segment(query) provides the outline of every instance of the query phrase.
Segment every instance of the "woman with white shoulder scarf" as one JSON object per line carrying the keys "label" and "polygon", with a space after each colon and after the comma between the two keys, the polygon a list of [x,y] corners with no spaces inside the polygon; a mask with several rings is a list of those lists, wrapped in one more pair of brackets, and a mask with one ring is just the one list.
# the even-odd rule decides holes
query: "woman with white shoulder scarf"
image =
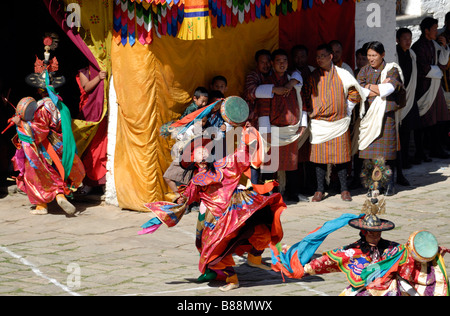
{"label": "woman with white shoulder scarf", "polygon": [[395,194],[394,183],[397,151],[401,148],[398,139],[398,125],[396,121],[396,112],[401,107],[396,101],[396,95],[395,91],[402,85],[403,79],[401,68],[395,63],[386,63],[384,59],[385,51],[383,44],[375,40],[368,45],[367,56],[369,64],[364,66],[358,74],[357,79],[360,85],[365,88],[366,98],[365,106],[360,110],[361,117],[359,141],[359,157],[363,159],[376,159],[383,158],[392,171],[392,175],[389,183],[385,189],[385,195],[391,195]]}

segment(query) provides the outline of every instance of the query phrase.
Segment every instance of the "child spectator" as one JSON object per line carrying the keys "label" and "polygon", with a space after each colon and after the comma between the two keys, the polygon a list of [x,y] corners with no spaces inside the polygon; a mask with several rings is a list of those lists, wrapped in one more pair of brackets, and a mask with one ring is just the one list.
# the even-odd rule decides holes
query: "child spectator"
{"label": "child spectator", "polygon": [[193,97],[193,101],[185,110],[180,119],[189,114],[207,105],[208,103],[208,90],[204,87],[201,86],[196,88]]}
{"label": "child spectator", "polygon": [[227,84],[227,80],[224,76],[220,75],[217,75],[212,79],[210,87],[210,90],[215,90],[220,91],[225,97],[228,88]]}

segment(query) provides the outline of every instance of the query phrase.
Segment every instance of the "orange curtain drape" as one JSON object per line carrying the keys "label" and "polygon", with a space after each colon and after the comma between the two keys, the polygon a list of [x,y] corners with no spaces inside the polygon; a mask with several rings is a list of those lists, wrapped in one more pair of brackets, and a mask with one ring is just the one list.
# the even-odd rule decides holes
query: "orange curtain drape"
{"label": "orange curtain drape", "polygon": [[210,80],[216,75],[224,75],[228,80],[228,88],[227,95],[238,95],[242,93],[246,73],[255,67],[254,53],[261,48],[272,50],[278,47],[279,37],[278,16],[268,19],[262,19],[251,23],[217,29],[213,29],[213,38],[208,40],[186,41],[168,36],[157,38],[149,45],[111,45],[112,69],[118,105],[118,117],[114,168],[115,184],[119,206],[125,209],[148,211],[143,205],[149,202],[163,200],[169,191],[163,180],[163,175],[171,161],[170,151],[173,141],[159,136],[159,129],[162,124],[178,117],[190,102],[194,89],[198,86],[209,88]]}

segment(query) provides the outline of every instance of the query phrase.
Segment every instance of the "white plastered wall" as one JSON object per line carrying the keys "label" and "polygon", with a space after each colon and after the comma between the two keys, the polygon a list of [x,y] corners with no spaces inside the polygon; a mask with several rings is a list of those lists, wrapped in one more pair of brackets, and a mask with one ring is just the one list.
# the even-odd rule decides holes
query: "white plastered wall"
{"label": "white plastered wall", "polygon": [[355,13],[355,51],[363,46],[364,43],[372,41],[380,41],[384,45],[386,53],[385,60],[389,62],[393,61],[395,57],[395,53],[396,9],[396,4],[394,0],[373,0],[369,1],[363,0],[359,2],[356,2]]}
{"label": "white plastered wall", "polygon": [[110,79],[109,97],[108,120],[108,133],[107,140],[108,138],[107,151],[107,166],[106,164],[107,171],[106,175],[105,196],[105,203],[112,205],[118,206],[117,196],[115,187],[114,174],[114,158],[116,141],[117,121],[118,105],[115,91],[114,86],[113,75]]}

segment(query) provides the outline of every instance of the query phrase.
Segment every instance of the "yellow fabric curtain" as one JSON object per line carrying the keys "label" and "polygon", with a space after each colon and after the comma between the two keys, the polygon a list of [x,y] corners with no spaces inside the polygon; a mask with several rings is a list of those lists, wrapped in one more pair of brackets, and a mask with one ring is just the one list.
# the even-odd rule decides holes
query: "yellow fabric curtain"
{"label": "yellow fabric curtain", "polygon": [[98,128],[98,124],[102,121],[107,111],[108,101],[109,78],[111,74],[111,52],[112,36],[113,8],[114,0],[93,1],[71,0],[64,0],[64,4],[75,3],[79,4],[80,10],[80,18],[81,26],[78,31],[85,43],[93,54],[99,65],[100,69],[108,72],[108,76],[104,82],[104,100],[102,118],[97,122],[92,122],[76,119],[72,120],[72,127],[78,151],[79,156],[81,156],[90,143]]}
{"label": "yellow fabric curtain", "polygon": [[198,86],[204,86],[209,89],[211,79],[216,75],[224,75],[228,81],[227,95],[240,95],[243,90],[246,73],[255,67],[254,54],[257,50],[265,48],[271,50],[278,48],[278,16],[267,19],[262,19],[251,23],[217,29],[213,29],[213,38],[207,40],[185,41],[169,36],[155,39],[150,46],[136,44],[132,47],[113,44],[111,52],[114,77],[114,85],[119,106],[114,170],[116,191],[120,207],[139,211],[148,211],[143,205],[148,202],[164,200],[169,190],[164,181],[163,176],[171,161],[170,152],[172,141],[159,136],[160,125],[178,117],[191,101],[194,89]]}

